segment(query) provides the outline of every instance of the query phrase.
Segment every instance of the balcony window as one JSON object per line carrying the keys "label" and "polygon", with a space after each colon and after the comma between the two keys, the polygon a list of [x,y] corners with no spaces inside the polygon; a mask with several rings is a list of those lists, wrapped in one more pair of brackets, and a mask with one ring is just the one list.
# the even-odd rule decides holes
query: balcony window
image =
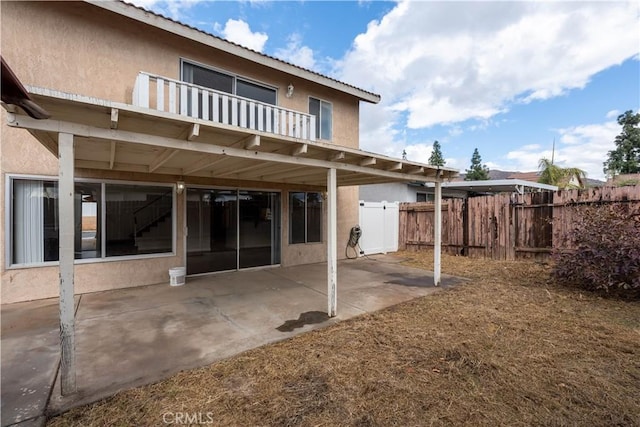
{"label": "balcony window", "polygon": [[233,93],[233,86],[234,84],[233,77],[222,73],[193,64],[186,62],[182,62],[182,69],[183,81],[220,91],[222,92]]}
{"label": "balcony window", "polygon": [[328,140],[329,142],[332,138],[332,104],[325,101],[313,98],[309,98],[309,113],[316,116],[316,134],[319,139]]}
{"label": "balcony window", "polygon": [[269,104],[276,105],[276,89],[255,83],[234,75],[225,73],[185,61],[182,61],[182,80],[186,82],[235,95]]}
{"label": "balcony window", "polygon": [[236,84],[236,95],[246,98],[252,99],[258,101],[274,105],[276,104],[276,94],[274,89],[269,88],[250,82],[239,79],[237,79]]}

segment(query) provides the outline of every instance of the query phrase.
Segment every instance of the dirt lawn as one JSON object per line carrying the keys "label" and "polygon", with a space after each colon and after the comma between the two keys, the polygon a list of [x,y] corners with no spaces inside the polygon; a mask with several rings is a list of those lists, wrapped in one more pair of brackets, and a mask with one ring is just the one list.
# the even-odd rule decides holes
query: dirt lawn
{"label": "dirt lawn", "polygon": [[[372,314],[358,317],[272,345],[259,348],[201,369],[186,371],[159,383],[123,392],[108,399],[66,413],[50,420],[48,426],[135,426],[175,424],[239,426],[449,426],[453,425],[488,426],[640,426],[640,302],[617,301],[558,287],[548,279],[549,266],[525,262],[499,262],[444,255],[442,272],[472,279],[467,283]],[[432,269],[432,252],[399,252],[409,265]]]}

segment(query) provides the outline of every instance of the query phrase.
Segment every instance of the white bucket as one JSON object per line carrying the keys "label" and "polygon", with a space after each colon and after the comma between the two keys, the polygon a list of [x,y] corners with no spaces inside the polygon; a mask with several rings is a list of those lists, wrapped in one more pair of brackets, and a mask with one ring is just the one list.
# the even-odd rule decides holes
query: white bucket
{"label": "white bucket", "polygon": [[169,269],[170,283],[171,286],[180,286],[184,284],[185,284],[186,271],[186,267],[177,267]]}

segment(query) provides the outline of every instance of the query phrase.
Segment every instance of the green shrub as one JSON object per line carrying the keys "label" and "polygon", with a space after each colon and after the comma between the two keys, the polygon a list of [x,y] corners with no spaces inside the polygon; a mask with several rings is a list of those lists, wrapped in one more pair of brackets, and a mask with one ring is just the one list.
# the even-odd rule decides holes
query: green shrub
{"label": "green shrub", "polygon": [[561,246],[565,249],[556,249],[553,254],[555,262],[553,274],[558,282],[569,285],[578,286],[588,290],[624,295],[635,298],[640,297],[640,209],[633,209],[627,204],[583,206],[575,208],[573,226],[561,239]]}

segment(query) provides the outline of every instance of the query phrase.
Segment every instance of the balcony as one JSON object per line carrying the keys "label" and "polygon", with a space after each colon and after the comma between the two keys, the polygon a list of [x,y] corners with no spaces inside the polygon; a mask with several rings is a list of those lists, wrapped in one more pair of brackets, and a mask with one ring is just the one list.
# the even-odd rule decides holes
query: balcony
{"label": "balcony", "polygon": [[133,91],[133,106],[153,109],[237,127],[279,136],[285,136],[307,141],[316,141],[315,128],[316,116],[241,97],[196,85],[140,71],[136,79]]}

